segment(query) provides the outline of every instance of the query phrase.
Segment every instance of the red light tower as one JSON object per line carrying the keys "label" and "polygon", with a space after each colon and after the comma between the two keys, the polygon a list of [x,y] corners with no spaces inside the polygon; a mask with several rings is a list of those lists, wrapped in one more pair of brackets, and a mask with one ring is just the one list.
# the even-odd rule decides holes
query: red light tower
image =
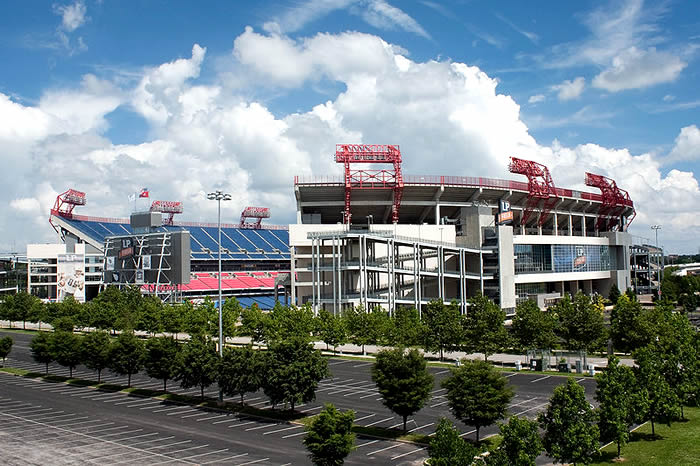
{"label": "red light tower", "polygon": [[168,214],[168,217],[163,221],[164,225],[168,225],[172,226],[173,224],[174,215],[177,214],[183,213],[184,209],[182,203],[178,201],[163,201],[157,200],[152,203],[150,210],[152,212],[159,212]]}
{"label": "red light tower", "polygon": [[[246,207],[241,214],[241,218],[239,228],[256,229],[261,229],[261,222],[263,218],[270,218],[270,209],[265,207],[254,207]],[[253,222],[247,222],[246,219],[249,218],[253,218],[257,220]]]}
{"label": "red light tower", "polygon": [[538,222],[538,226],[542,226],[546,220],[549,213],[559,199],[556,189],[549,171],[545,165],[532,161],[511,157],[511,161],[509,165],[509,172],[524,175],[528,178],[528,184],[529,196],[520,221],[521,226],[525,226],[534,209],[543,201]]}
{"label": "red light tower", "polygon": [[618,221],[620,216],[628,206],[632,208],[632,215],[628,218],[627,227],[637,214],[628,192],[618,187],[613,179],[604,176],[586,172],[585,183],[587,186],[600,188],[602,197],[602,205],[599,211],[596,224],[596,228],[599,232],[603,226],[612,231],[619,229],[624,231],[625,225]]}
{"label": "red light tower", "polygon": [[[349,224],[352,216],[351,209],[351,189],[391,189],[393,193],[392,212],[391,218],[393,223],[398,222],[400,205],[403,191],[404,183],[401,171],[401,154],[399,145],[337,144],[335,158],[337,163],[343,163],[345,168],[345,196],[344,223]],[[393,164],[393,170],[388,169],[376,170],[351,170],[350,165],[358,163],[373,164]]]}
{"label": "red light tower", "polygon": [[72,213],[75,207],[86,205],[86,193],[72,189],[68,189],[68,190],[58,195],[54,205],[50,212],[49,222],[58,233],[58,229],[51,220],[51,216],[55,215],[67,218],[72,218]]}

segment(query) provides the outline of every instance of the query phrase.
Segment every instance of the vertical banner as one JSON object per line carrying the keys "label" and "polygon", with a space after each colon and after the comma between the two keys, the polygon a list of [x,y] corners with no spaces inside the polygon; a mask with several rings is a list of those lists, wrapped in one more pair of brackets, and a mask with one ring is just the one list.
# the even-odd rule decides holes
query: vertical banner
{"label": "vertical banner", "polygon": [[142,267],[140,267],[144,270],[150,270],[151,268],[151,255],[143,255],[145,256],[141,256],[142,263]]}
{"label": "vertical banner", "polygon": [[64,300],[68,295],[73,296],[78,302],[85,302],[85,275],[84,254],[58,254],[57,259],[57,298],[59,302]]}

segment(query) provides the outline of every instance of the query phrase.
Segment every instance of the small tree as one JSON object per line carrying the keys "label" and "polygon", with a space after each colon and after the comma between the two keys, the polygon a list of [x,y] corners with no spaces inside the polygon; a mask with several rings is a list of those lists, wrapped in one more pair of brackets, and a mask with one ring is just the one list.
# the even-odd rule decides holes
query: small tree
{"label": "small tree", "polygon": [[488,460],[488,465],[507,466],[534,466],[536,459],[542,451],[542,442],[538,430],[538,423],[523,417],[512,416],[508,422],[499,426],[500,433],[502,437],[502,441],[498,448],[489,455]]}
{"label": "small tree", "polygon": [[6,357],[10,354],[13,344],[13,339],[8,336],[6,337],[0,338],[0,356],[3,362],[4,367]]}
{"label": "small tree", "polygon": [[265,354],[264,364],[265,368],[262,386],[264,392],[270,400],[273,407],[282,402],[289,403],[293,412],[296,404],[309,402],[315,399],[315,392],[319,382],[329,375],[327,360],[304,339],[299,338],[273,343]]}
{"label": "small tree", "polygon": [[677,414],[678,400],[675,392],[664,375],[664,357],[654,345],[648,345],[635,352],[635,373],[637,386],[641,389],[646,399],[647,409],[647,418],[652,424],[652,435],[655,435],[655,423],[663,418],[669,426],[673,417]]}
{"label": "small tree", "polygon": [[267,342],[271,324],[270,317],[261,310],[257,305],[254,305],[249,308],[242,311],[241,316],[241,335],[249,336],[251,339],[251,343],[260,345],[263,343]]}
{"label": "small tree", "polygon": [[508,345],[509,337],[504,324],[506,316],[505,311],[487,297],[480,294],[468,300],[470,305],[467,313],[463,317],[462,324],[464,328],[465,338],[464,346],[466,351],[483,353],[485,362],[489,356],[500,351]]}
{"label": "small tree", "polygon": [[461,438],[459,432],[451,422],[443,417],[439,422],[435,434],[431,439],[429,444],[430,466],[472,465],[474,457],[479,454],[479,449]]}
{"label": "small tree", "polygon": [[120,334],[111,346],[109,368],[113,372],[120,375],[127,375],[128,379],[127,387],[131,387],[131,379],[132,375],[137,373],[142,369],[145,352],[143,342],[136,337],[133,332],[126,332]]}
{"label": "small tree", "polygon": [[634,373],[631,368],[619,364],[619,358],[612,356],[608,359],[607,369],[596,376],[596,389],[595,398],[599,403],[599,430],[603,439],[616,442],[618,459],[621,453],[621,446],[627,443],[629,438],[629,429],[634,408],[633,404],[635,385]]}
{"label": "small tree", "polygon": [[592,303],[590,298],[579,291],[573,301],[567,295],[554,306],[550,310],[557,314],[559,321],[558,331],[561,337],[565,340],[567,347],[572,350],[580,350],[593,351],[602,347],[606,337],[606,331],[602,313],[597,306]]}
{"label": "small tree", "polygon": [[516,306],[515,316],[512,323],[512,331],[516,341],[522,349],[550,349],[556,344],[557,338],[555,333],[556,321],[552,313],[543,311],[539,308],[535,302],[531,300],[526,300]]}
{"label": "small tree", "polygon": [[161,313],[163,331],[167,332],[173,335],[177,341],[179,333],[183,331],[184,323],[183,311],[186,307],[182,304],[165,304]]}
{"label": "small tree", "polygon": [[420,339],[424,332],[423,325],[420,319],[418,311],[414,308],[410,307],[400,306],[395,311],[392,318],[393,324],[391,327],[390,344],[395,346],[408,347],[415,346],[420,344]]}
{"label": "small tree", "polygon": [[613,306],[614,305],[618,302],[618,300],[621,295],[621,293],[617,285],[618,284],[613,284],[610,289],[608,297]]}
{"label": "small tree", "polygon": [[543,444],[548,455],[560,463],[581,463],[588,464],[592,461],[598,450],[599,431],[595,421],[595,414],[585,397],[584,388],[573,380],[569,379],[567,384],[556,387],[552,396],[547,410],[538,416],[538,422],[544,431]]}
{"label": "small tree", "polygon": [[53,360],[53,354],[51,348],[51,340],[52,334],[44,332],[40,332],[30,341],[30,349],[33,359],[38,363],[45,365],[45,372],[48,376],[48,366]]}
{"label": "small tree", "polygon": [[441,300],[434,300],[429,302],[422,314],[422,320],[424,325],[423,342],[424,348],[428,351],[438,351],[441,362],[443,360],[444,352],[456,348],[459,344],[462,338],[462,332],[460,324],[460,313],[458,307],[453,303],[449,305],[445,305]]}
{"label": "small tree", "polygon": [[365,355],[365,346],[377,342],[379,330],[375,326],[370,312],[359,306],[356,308],[346,311],[343,317],[345,321],[348,332],[349,341],[355,345],[360,346],[363,355]]}
{"label": "small tree", "polygon": [[303,339],[310,342],[315,324],[313,311],[310,304],[299,307],[293,306],[284,306],[278,300],[273,309],[269,315],[270,323],[267,336],[268,341],[276,341],[292,339]]}
{"label": "small tree", "polygon": [[628,352],[635,350],[643,344],[644,335],[640,331],[640,317],[643,311],[641,305],[636,299],[632,300],[625,294],[619,297],[614,306],[611,315],[610,335],[614,346],[617,350]]}
{"label": "small tree", "polygon": [[158,297],[154,295],[148,295],[143,298],[141,305],[140,320],[137,327],[140,330],[144,330],[152,335],[164,331],[163,320],[163,316],[164,306],[162,300]]}
{"label": "small tree", "polygon": [[243,348],[225,348],[223,357],[220,364],[218,372],[218,385],[226,396],[234,396],[239,395],[241,404],[243,404],[245,393],[254,392],[260,389],[262,382],[264,367],[262,354],[248,346]]}
{"label": "small tree", "polygon": [[382,350],[376,356],[376,361],[372,368],[372,379],[376,384],[384,405],[392,411],[403,418],[403,429],[406,433],[407,416],[414,414],[423,407],[425,403],[430,397],[433,386],[433,377],[427,370],[426,361],[416,349],[405,351],[402,347],[392,350]]}
{"label": "small tree", "polygon": [[347,339],[347,330],[344,319],[342,317],[332,314],[324,309],[322,309],[316,318],[316,333],[321,340],[326,343],[327,349],[329,345],[333,347],[333,351],[335,352],[338,345],[344,344]]}
{"label": "small tree", "polygon": [[514,394],[513,389],[507,385],[507,379],[488,363],[483,361],[471,361],[465,360],[460,368],[452,369],[452,375],[442,382],[442,387],[447,390],[447,398],[450,409],[454,416],[465,424],[476,427],[476,442],[480,441],[480,428],[492,424],[505,416],[508,405]]}
{"label": "small tree", "polygon": [[179,370],[179,358],[180,346],[174,338],[165,336],[152,338],[146,341],[145,350],[144,367],[149,377],[163,381],[163,391],[167,393],[167,381],[175,377]]}
{"label": "small tree", "polygon": [[11,301],[13,308],[13,319],[22,321],[23,325],[23,329],[26,329],[26,321],[31,321],[43,305],[39,298],[24,291],[20,291],[14,295],[14,299]]}
{"label": "small tree", "polygon": [[52,359],[62,366],[69,368],[69,376],[72,378],[73,369],[82,362],[80,347],[81,349],[81,338],[71,332],[57,331],[53,333],[50,346],[52,354]]}
{"label": "small tree", "polygon": [[211,341],[207,341],[203,335],[194,335],[180,353],[179,368],[178,372],[175,378],[179,380],[182,388],[187,389],[194,387],[199,387],[200,391],[201,399],[204,400],[204,389],[216,381],[219,359],[215,342]]}
{"label": "small tree", "polygon": [[345,459],[354,447],[355,436],[352,432],[352,427],[354,420],[354,411],[339,412],[334,405],[328,403],[319,413],[306,429],[306,435],[303,442],[309,452],[312,463],[318,466],[338,466],[343,464]]}
{"label": "small tree", "polygon": [[109,365],[111,354],[111,341],[109,335],[103,331],[89,333],[82,338],[80,346],[81,358],[83,364],[88,368],[97,372],[98,378],[97,382],[101,383],[101,372]]}

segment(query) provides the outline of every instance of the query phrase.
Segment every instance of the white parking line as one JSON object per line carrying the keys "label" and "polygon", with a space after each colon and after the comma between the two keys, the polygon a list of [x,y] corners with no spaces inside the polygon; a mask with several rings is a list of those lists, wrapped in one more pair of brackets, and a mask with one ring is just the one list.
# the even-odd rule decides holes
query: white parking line
{"label": "white parking line", "polygon": [[450,372],[449,368],[448,370],[445,370],[437,372],[436,375],[442,375],[442,374]]}
{"label": "white parking line", "polygon": [[366,456],[370,456],[375,454],[378,453],[392,449],[399,447],[403,444],[401,443],[377,450],[374,451],[366,454]]}
{"label": "white parking line", "polygon": [[204,465],[215,463],[226,464],[231,460],[242,457],[248,455],[248,453],[244,453],[232,456],[221,459],[211,460],[213,461],[198,463],[203,466]]}
{"label": "white parking line", "polygon": [[459,437],[463,437],[473,433],[476,432],[476,429],[460,434]]}
{"label": "white parking line", "polygon": [[263,458],[261,459],[260,459],[244,463],[242,463],[239,465],[237,466],[243,466],[258,463],[260,462],[269,460],[269,458]]}
{"label": "white parking line", "polygon": [[409,455],[421,451],[426,450],[427,447],[417,449],[392,457],[391,458],[392,461]]}
{"label": "white parking line", "polygon": [[356,368],[361,367],[373,364],[372,362],[367,362],[359,364],[353,366],[351,367]]}
{"label": "white parking line", "polygon": [[298,436],[303,435],[307,432],[306,431],[302,431],[302,432],[295,433],[293,434],[289,434],[285,436],[282,437],[283,439],[290,438]]}
{"label": "white parking line", "polygon": [[285,428],[272,431],[264,432],[263,435],[267,435],[285,431],[301,428],[305,427],[304,426],[294,425],[296,426],[287,427]]}
{"label": "white parking line", "polygon": [[518,375],[518,373],[517,372],[513,372],[515,373],[508,374],[503,377],[509,378],[512,377],[516,375]]}
{"label": "white parking line", "polygon": [[372,440],[356,446],[357,449],[379,442],[379,440]]}
{"label": "white parking line", "polygon": [[342,364],[345,363],[352,362],[352,360],[335,360],[335,361],[328,364],[329,366]]}
{"label": "white parking line", "polygon": [[446,400],[429,406],[431,408],[432,408],[436,407],[441,406],[448,403],[449,401],[450,400]]}
{"label": "white parking line", "polygon": [[169,411],[186,409],[190,409],[192,408],[188,405],[179,405],[181,406],[176,406],[162,409],[154,410],[151,412],[156,413]]}
{"label": "white parking line", "polygon": [[226,426],[230,428],[235,427],[240,427],[246,425],[252,424],[258,421],[247,421],[249,422],[245,422],[238,424],[233,424],[228,426]]}
{"label": "white parking line", "polygon": [[[174,455],[174,454],[197,449],[205,448],[209,446],[208,444],[203,444],[205,445],[199,445],[182,449],[170,452],[164,453],[164,455]],[[174,459],[176,458],[171,458]]]}
{"label": "white parking line", "polygon": [[383,419],[379,421],[374,422],[366,425],[363,427],[370,427],[377,424],[394,419],[394,417],[388,417],[390,418]]}
{"label": "white parking line", "polygon": [[264,425],[253,427],[244,430],[246,431],[250,431],[264,429],[266,428],[278,426],[280,424],[264,424]]}
{"label": "white parking line", "polygon": [[537,397],[529,399],[528,399],[515,404],[509,405],[508,408],[512,408],[529,402],[532,401],[537,400]]}
{"label": "white parking line", "polygon": [[[214,425],[223,423],[230,422],[235,419],[231,419],[233,418],[236,418],[236,416],[234,415],[226,415],[229,416],[229,419],[226,419],[218,421],[211,423]],[[239,420],[241,419],[239,418],[238,418]]]}
{"label": "white parking line", "polygon": [[8,409],[3,409],[3,413],[18,411],[30,411],[30,412],[34,411],[35,407],[31,404],[26,405]]}
{"label": "white parking line", "polygon": [[183,419],[192,417],[205,416],[211,413],[208,412],[198,412],[194,414],[190,414],[180,417]]}
{"label": "white parking line", "polygon": [[137,429],[133,430],[124,432],[118,432],[110,434],[105,435],[101,437],[103,439],[108,437],[117,436],[134,433],[143,431],[143,429]]}
{"label": "white parking line", "polygon": [[186,443],[190,443],[193,441],[191,440],[183,440],[185,441],[174,442],[174,443],[146,448],[145,447],[144,451],[157,450],[155,449],[166,448],[171,446],[180,445]]}
{"label": "white parking line", "polygon": [[518,416],[527,412],[544,406],[548,404],[550,402],[547,402],[543,403],[525,410],[514,415],[517,416]]}
{"label": "white parking line", "polygon": [[[115,406],[122,405],[137,405],[146,403],[150,404],[157,403],[161,403],[161,400],[155,401],[154,401],[150,398],[142,398],[140,399],[135,399],[137,400],[132,399],[125,401],[114,403]],[[132,406],[128,406],[126,407],[130,407]]]}
{"label": "white parking line", "polygon": [[317,406],[308,409],[299,411],[302,413],[305,413],[319,409],[321,409],[324,407],[322,406]]}
{"label": "white parking line", "polygon": [[360,417],[362,418],[355,419],[354,423],[355,422],[358,422],[365,419],[376,416],[376,413],[373,413],[366,416]]}
{"label": "white parking line", "polygon": [[415,429],[408,430],[408,433],[410,433],[424,428],[427,427],[434,425],[434,423],[430,423],[419,427],[413,428]]}
{"label": "white parking line", "polygon": [[207,421],[213,419],[221,418],[222,417],[227,417],[231,415],[227,413],[228,414],[221,414],[216,416],[205,418],[200,419],[196,419],[197,422]]}
{"label": "white parking line", "polygon": [[203,453],[202,453],[182,458],[184,460],[188,460],[193,458],[205,456],[209,455],[223,452],[228,451],[228,448],[224,449]]}
{"label": "white parking line", "polygon": [[531,381],[530,382],[530,383],[534,383],[540,381],[550,378],[551,376],[547,375],[549,376],[544,376]]}

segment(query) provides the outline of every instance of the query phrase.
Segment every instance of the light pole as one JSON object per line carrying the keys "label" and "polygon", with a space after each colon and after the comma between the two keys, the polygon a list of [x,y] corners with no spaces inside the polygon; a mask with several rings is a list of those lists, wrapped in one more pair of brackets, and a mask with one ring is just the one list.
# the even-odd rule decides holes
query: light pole
{"label": "light pole", "polygon": [[[221,358],[223,355],[223,339],[222,298],[222,279],[221,244],[221,201],[231,201],[231,194],[223,193],[221,190],[217,190],[206,195],[209,200],[216,200],[218,205],[218,298],[219,336],[219,354]],[[223,393],[221,389],[219,391],[219,403],[223,402]]]}
{"label": "light pole", "polygon": [[370,214],[368,216],[367,214],[368,228],[368,230],[373,221],[373,216],[374,215]]}
{"label": "light pole", "polygon": [[657,278],[658,284],[657,295],[660,299],[661,287],[661,275],[659,259],[659,253],[660,253],[658,245],[658,232],[662,226],[658,224],[650,226],[655,233],[655,243],[656,251],[657,257],[656,255],[657,269]]}

